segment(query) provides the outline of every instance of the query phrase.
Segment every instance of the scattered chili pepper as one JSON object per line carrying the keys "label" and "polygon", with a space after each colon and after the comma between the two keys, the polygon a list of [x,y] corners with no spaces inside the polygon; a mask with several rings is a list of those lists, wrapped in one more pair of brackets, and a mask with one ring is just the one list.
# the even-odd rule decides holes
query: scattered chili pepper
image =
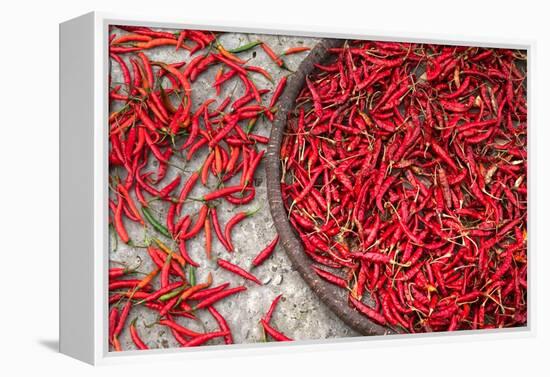
{"label": "scattered chili pepper", "polygon": [[312,48],[305,46],[300,46],[302,47],[298,47],[288,48],[288,49],[284,51],[283,55],[289,55],[307,51],[308,51]]}
{"label": "scattered chili pepper", "polygon": [[279,82],[276,88],[275,89],[269,104],[269,108],[273,108],[286,86],[287,80],[287,76],[284,76]]}
{"label": "scattered chili pepper", "polygon": [[142,341],[137,332],[135,325],[137,318],[133,320],[132,321],[130,325],[130,332],[132,340],[138,349],[145,350],[150,348]]}
{"label": "scattered chili pepper", "polygon": [[145,218],[153,227],[156,230],[163,235],[168,238],[171,238],[171,235],[167,228],[162,225],[157,219],[155,219],[150,209],[146,207],[142,207],[142,212]]}
{"label": "scattered chili pepper", "polygon": [[267,55],[280,67],[281,67],[284,65],[283,61],[279,58],[271,48],[269,45],[264,42],[262,42],[261,45],[262,48]]}
{"label": "scattered chili pepper", "polygon": [[256,277],[252,274],[238,266],[227,261],[223,259],[220,258],[217,260],[217,264],[224,269],[225,269],[238,275],[259,285],[262,285],[261,281]]}
{"label": "scattered chili pepper", "polygon": [[227,331],[218,331],[220,332],[216,332],[205,334],[203,334],[193,338],[193,339],[184,344],[184,347],[191,347],[200,345],[212,339],[219,337],[223,337],[227,336],[229,332]]}
{"label": "scattered chili pepper", "polygon": [[274,300],[272,302],[269,309],[265,315],[264,315],[263,319],[268,323],[270,322],[274,312],[276,308],[278,303],[282,297],[282,294],[281,294],[277,296],[276,296]]}
{"label": "scattered chili pepper", "polygon": [[253,41],[249,43],[243,45],[233,49],[228,50],[229,52],[234,53],[238,53],[247,51],[261,44],[262,44],[262,42],[258,40],[257,41]]}
{"label": "scattered chili pepper", "polygon": [[250,211],[244,212],[239,212],[228,221],[225,228],[224,233],[225,238],[226,242],[229,247],[228,251],[233,251],[234,249],[231,239],[231,232],[234,227],[235,226],[240,222],[246,218],[251,216],[256,213],[259,209],[258,207],[258,209]]}
{"label": "scattered chili pepper", "polygon": [[260,321],[264,329],[274,340],[279,341],[292,341],[292,339],[275,329],[270,325],[263,319],[260,320]]}
{"label": "scattered chili pepper", "polygon": [[277,235],[269,245],[265,248],[253,259],[252,264],[255,268],[256,267],[262,264],[273,252],[279,240],[279,236]]}
{"label": "scattered chili pepper", "polygon": [[214,318],[218,324],[220,329],[220,332],[224,332],[225,333],[224,338],[225,344],[233,344],[233,339],[231,333],[231,331],[224,317],[211,305],[208,309],[210,313]]}
{"label": "scattered chili pepper", "polygon": [[239,286],[237,287],[226,289],[211,295],[206,298],[198,303],[194,308],[194,310],[203,309],[201,308],[206,308],[218,301],[223,299],[231,295],[236,294],[245,290],[246,290],[246,286]]}

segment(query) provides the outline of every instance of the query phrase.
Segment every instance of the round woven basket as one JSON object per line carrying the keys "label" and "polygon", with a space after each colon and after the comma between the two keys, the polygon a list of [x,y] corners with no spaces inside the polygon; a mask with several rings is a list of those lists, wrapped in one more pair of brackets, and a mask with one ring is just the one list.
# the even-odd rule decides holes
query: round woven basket
{"label": "round woven basket", "polygon": [[345,40],[333,39],[323,39],[313,48],[308,56],[301,64],[297,72],[293,74],[280,98],[275,121],[271,131],[270,140],[268,145],[266,165],[267,175],[267,185],[268,199],[272,216],[283,247],[295,267],[306,282],[323,302],[341,319],[354,330],[364,335],[378,335],[394,333],[394,331],[371,321],[366,317],[347,304],[347,292],[321,279],[310,267],[312,263],[311,259],[305,254],[301,241],[291,227],[282,199],[280,182],[281,178],[280,149],[289,114],[293,109],[297,97],[304,85],[306,76],[310,74],[314,68],[314,64],[324,62],[328,57],[328,49],[341,46]]}

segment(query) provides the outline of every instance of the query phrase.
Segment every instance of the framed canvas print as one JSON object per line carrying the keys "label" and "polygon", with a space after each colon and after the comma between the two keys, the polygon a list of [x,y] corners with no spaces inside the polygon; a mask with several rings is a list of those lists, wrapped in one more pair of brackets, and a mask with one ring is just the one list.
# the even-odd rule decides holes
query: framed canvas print
{"label": "framed canvas print", "polygon": [[318,30],[290,30],[141,19],[93,13],[60,24],[61,157],[61,351],[91,364],[151,357],[189,357],[203,354],[263,352],[274,347],[283,350],[371,341],[408,341],[437,334],[475,337],[530,331],[528,230],[528,95],[530,43],[490,41],[431,40],[417,36],[366,35]]}

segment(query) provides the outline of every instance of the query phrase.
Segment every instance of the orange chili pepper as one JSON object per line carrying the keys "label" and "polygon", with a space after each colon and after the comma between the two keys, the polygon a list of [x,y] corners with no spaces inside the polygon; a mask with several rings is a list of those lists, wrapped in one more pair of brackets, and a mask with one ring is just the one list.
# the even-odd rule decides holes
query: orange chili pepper
{"label": "orange chili pepper", "polygon": [[222,46],[218,44],[217,48],[221,55],[233,61],[238,64],[243,65],[247,62],[237,57],[228,51]]}
{"label": "orange chili pepper", "polygon": [[212,233],[210,221],[209,217],[208,216],[205,220],[204,226],[205,236],[205,247],[206,255],[208,259],[211,259],[212,241]]}
{"label": "orange chili pepper", "polygon": [[139,42],[135,44],[135,46],[144,49],[148,49],[161,46],[168,45],[177,45],[177,40],[172,39],[168,38],[157,38],[159,39],[154,39],[147,42]]}
{"label": "orange chili pepper", "polygon": [[172,255],[172,259],[173,258],[179,262],[182,266],[186,266],[186,261],[178,254],[174,252],[158,239],[154,238],[154,240],[162,251],[163,251],[168,255]]}

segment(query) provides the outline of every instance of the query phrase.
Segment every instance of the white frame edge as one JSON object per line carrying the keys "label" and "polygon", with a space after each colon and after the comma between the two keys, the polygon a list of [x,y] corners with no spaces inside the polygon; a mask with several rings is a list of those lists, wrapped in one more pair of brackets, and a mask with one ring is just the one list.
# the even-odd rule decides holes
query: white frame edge
{"label": "white frame edge", "polygon": [[92,364],[95,360],[94,347],[96,314],[93,310],[95,301],[94,260],[96,256],[93,228],[95,222],[94,211],[94,145],[93,139],[95,127],[94,122],[97,112],[94,106],[95,98],[94,65],[94,41],[96,37],[93,14],[88,14],[60,24],[60,217],[60,352]]}
{"label": "white frame edge", "polygon": [[[504,339],[534,337],[536,333],[534,268],[536,257],[529,241],[528,302],[528,324],[525,328],[465,331],[457,333],[411,334],[386,337],[365,337],[302,341],[285,344],[276,343],[218,346],[196,349],[169,349],[142,351],[110,352],[105,334],[108,328],[107,281],[108,257],[107,162],[108,141],[107,137],[108,99],[105,95],[108,73],[107,46],[109,25],[120,24],[170,28],[192,27],[198,29],[322,37],[370,39],[386,41],[407,41],[459,45],[474,45],[484,47],[526,49],[528,54],[528,162],[528,188],[529,192],[528,215],[531,240],[535,207],[531,203],[536,199],[532,172],[536,171],[532,141],[535,137],[532,123],[534,108],[531,96],[535,73],[533,68],[535,41],[496,37],[478,37],[466,38],[434,33],[404,33],[333,27],[319,27],[310,25],[258,24],[248,21],[244,27],[241,23],[190,18],[158,17],[93,12],[60,24],[60,352],[91,364],[106,364],[207,358],[283,354],[297,351],[334,350],[411,345],[456,342],[465,342]],[[75,140],[83,140],[84,145],[75,145]],[[84,73],[83,82],[74,80]],[[75,250],[71,245],[84,245]],[[83,243],[82,239],[89,240],[89,244]]]}

